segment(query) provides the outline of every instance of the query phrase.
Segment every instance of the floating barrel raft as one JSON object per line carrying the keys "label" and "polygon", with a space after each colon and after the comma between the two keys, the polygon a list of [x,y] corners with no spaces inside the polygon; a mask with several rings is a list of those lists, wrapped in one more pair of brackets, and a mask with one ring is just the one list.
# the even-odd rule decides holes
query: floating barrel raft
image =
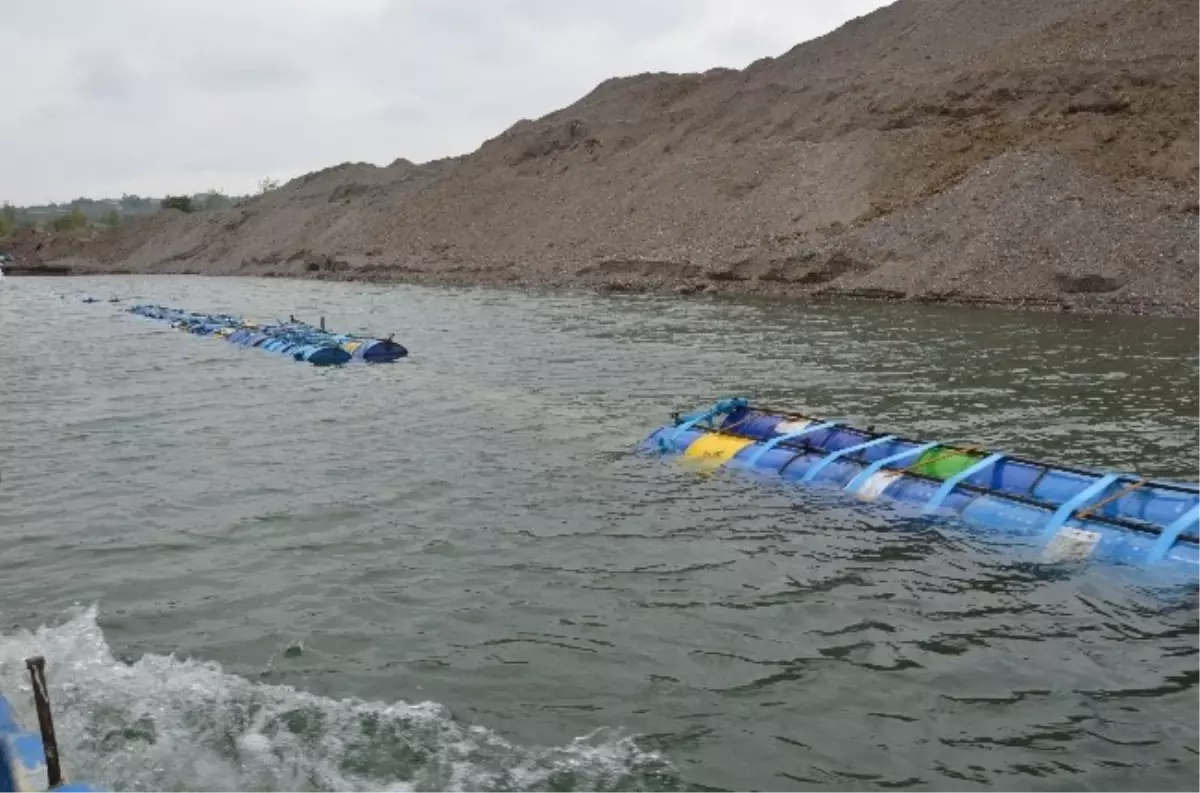
{"label": "floating barrel raft", "polygon": [[220,338],[243,347],[253,347],[287,356],[319,366],[335,365],[349,362],[382,363],[393,362],[408,355],[407,349],[390,338],[382,339],[330,332],[321,327],[316,327],[294,319],[274,324],[258,323],[230,315],[197,313],[154,305],[143,304],[128,308],[129,313],[166,322],[172,327],[197,335]]}
{"label": "floating barrel raft", "polygon": [[967,445],[919,441],[794,413],[754,407],[743,398],[725,399],[708,409],[676,418],[673,424],[659,428],[643,442],[643,450],[682,455],[708,465],[766,472],[803,484],[835,485],[868,501],[883,498],[920,505],[924,514],[954,514],[964,524],[1043,544],[1047,561],[1095,559],[1115,563],[1170,566],[1194,578],[1200,568],[1200,488],[1196,484],[1153,481],[1136,476],[1053,465]]}

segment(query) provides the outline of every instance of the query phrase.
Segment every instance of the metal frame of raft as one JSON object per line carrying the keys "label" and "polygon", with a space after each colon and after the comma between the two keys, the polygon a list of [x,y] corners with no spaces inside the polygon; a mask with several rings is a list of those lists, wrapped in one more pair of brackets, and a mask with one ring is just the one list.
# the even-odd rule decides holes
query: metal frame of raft
{"label": "metal frame of raft", "polygon": [[770,472],[804,484],[834,484],[866,500],[885,498],[921,505],[922,514],[954,514],[965,524],[1044,545],[1049,560],[1094,559],[1115,563],[1170,566],[1195,577],[1200,566],[1200,487],[1194,484],[1154,481],[1132,475],[1100,472],[1050,464],[964,444],[918,441],[795,413],[751,406],[746,399],[732,398],[688,416],[676,416],[673,424],[659,428],[642,443],[643,450],[677,454],[711,465]]}
{"label": "metal frame of raft", "polygon": [[408,355],[407,349],[390,338],[380,339],[325,331],[323,318],[320,328],[293,319],[275,324],[258,323],[234,316],[219,314],[203,314],[155,305],[141,304],[127,309],[129,313],[166,322],[171,326],[196,335],[217,337],[246,348],[253,347],[280,354],[318,366],[336,365],[351,362],[380,363],[393,362]]}

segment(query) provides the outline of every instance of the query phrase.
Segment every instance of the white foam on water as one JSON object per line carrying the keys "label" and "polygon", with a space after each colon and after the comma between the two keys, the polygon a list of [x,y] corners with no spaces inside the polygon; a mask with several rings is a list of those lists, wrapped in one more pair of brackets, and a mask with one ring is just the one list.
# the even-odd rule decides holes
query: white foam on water
{"label": "white foam on water", "polygon": [[256,683],[224,671],[219,664],[148,654],[130,664],[114,658],[92,608],[76,610],[55,626],[0,635],[0,688],[21,712],[25,725],[36,725],[24,659],[36,653],[45,656],[60,750],[69,777],[122,790],[493,790],[568,789],[592,790],[671,787],[676,775],[662,755],[639,748],[633,737],[600,731],[555,747],[523,747],[509,742],[490,729],[456,721],[445,707],[435,702],[389,703],[321,697],[287,686]]}

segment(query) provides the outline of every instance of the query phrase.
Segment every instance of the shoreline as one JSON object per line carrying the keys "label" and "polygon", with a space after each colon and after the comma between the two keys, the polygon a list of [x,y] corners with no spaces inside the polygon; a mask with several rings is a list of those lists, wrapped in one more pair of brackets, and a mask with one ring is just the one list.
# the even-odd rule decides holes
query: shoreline
{"label": "shoreline", "polygon": [[622,280],[548,275],[522,277],[503,269],[441,270],[431,269],[351,271],[281,272],[269,267],[244,267],[233,271],[213,271],[209,268],[183,265],[177,269],[146,271],[129,268],[101,266],[97,263],[77,264],[57,262],[45,264],[12,264],[5,274],[12,277],[74,277],[124,275],[182,275],[206,277],[252,277],[352,283],[552,290],[557,291],[576,290],[597,294],[640,294],[685,299],[698,296],[751,297],[793,304],[867,303],[908,304],[914,307],[939,306],[1082,316],[1113,316],[1200,320],[1196,303],[1167,304],[1148,300],[1114,300],[1086,294],[1009,297],[968,294],[926,294],[910,295],[890,290],[821,288],[768,280],[711,278],[705,280],[635,277]]}

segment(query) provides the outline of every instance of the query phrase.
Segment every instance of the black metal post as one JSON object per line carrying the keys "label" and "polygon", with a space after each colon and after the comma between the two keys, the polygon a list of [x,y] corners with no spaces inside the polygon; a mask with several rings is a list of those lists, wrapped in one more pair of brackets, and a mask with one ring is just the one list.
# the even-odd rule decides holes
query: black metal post
{"label": "black metal post", "polygon": [[47,767],[48,779],[48,786],[52,788],[62,784],[62,776],[45,674],[45,662],[43,657],[37,656],[25,660],[30,674],[33,692]]}

